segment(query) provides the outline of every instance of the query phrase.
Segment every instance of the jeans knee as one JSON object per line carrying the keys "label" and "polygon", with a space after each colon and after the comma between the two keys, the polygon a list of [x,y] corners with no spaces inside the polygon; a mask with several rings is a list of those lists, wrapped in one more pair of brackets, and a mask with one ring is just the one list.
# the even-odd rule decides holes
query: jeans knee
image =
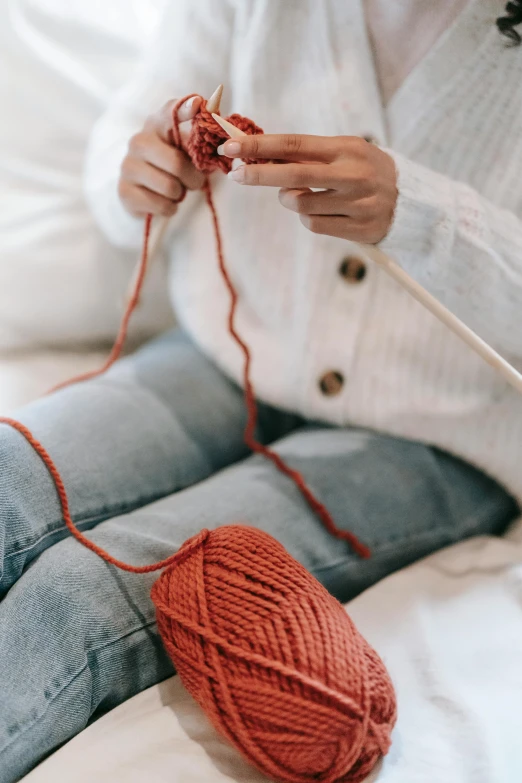
{"label": "jeans knee", "polygon": [[154,620],[154,611],[149,597],[150,583],[154,576],[126,575],[107,563],[74,539],[68,538],[54,545],[40,555],[38,560],[24,576],[24,580],[32,579],[34,590],[40,594],[42,604],[41,609],[57,631],[70,633],[75,637],[81,637],[86,650],[96,648],[112,642],[119,636],[123,636],[146,623]]}
{"label": "jeans knee", "polygon": [[23,537],[23,522],[22,503],[26,480],[22,466],[23,462],[22,455],[24,446],[21,436],[8,425],[0,424],[0,596],[10,586],[5,584],[6,574],[6,557],[10,552],[10,543],[13,537]]}
{"label": "jeans knee", "polygon": [[0,597],[18,580],[27,565],[47,547],[66,534],[55,488],[45,465],[23,435],[8,425],[0,424]]}

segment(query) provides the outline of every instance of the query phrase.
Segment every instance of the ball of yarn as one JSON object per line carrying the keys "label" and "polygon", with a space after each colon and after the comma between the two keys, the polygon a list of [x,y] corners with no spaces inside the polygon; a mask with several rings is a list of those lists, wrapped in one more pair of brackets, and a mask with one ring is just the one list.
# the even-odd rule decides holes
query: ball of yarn
{"label": "ball of yarn", "polygon": [[[192,129],[187,144],[186,151],[197,169],[208,174],[220,169],[225,174],[232,170],[233,159],[218,154],[216,149],[230,138],[226,133],[216,122],[208,111],[202,105],[192,123]],[[260,134],[264,131],[251,120],[239,114],[233,114],[225,119],[249,135]],[[246,160],[246,162],[259,162]]]}
{"label": "ball of yarn", "polygon": [[271,536],[254,528],[236,525],[203,532],[188,541],[180,551],[178,562],[165,571],[153,586],[152,596],[162,639],[184,684],[216,728],[257,768],[274,780],[291,783],[311,781],[356,783],[363,780],[390,745],[390,735],[397,715],[394,688],[382,661],[360,634],[339,602]]}

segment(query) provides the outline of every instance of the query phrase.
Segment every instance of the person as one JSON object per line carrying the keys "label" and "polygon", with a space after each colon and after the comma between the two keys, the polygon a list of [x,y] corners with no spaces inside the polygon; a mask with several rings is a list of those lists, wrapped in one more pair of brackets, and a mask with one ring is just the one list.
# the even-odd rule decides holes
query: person
{"label": "person", "polygon": [[[473,535],[502,533],[516,515],[522,498],[522,397],[368,259],[359,243],[374,243],[515,364],[522,362],[522,48],[516,46],[522,3],[511,3],[494,26],[503,6],[495,0],[451,0],[281,3],[277,0],[172,0],[142,63],[94,130],[86,167],[86,188],[94,216],[114,243],[139,248],[145,214],[169,216],[170,289],[180,328],[153,341],[97,379],[72,386],[23,408],[16,415],[49,450],[65,480],[76,525],[117,558],[140,565],[166,558],[199,529],[243,521],[272,533],[338,598],[346,600],[388,574],[437,549]],[[66,535],[54,486],[40,459],[18,432],[0,425],[0,684],[0,783],[12,783],[52,750],[104,712],[173,672],[158,637],[149,591],[155,577],[117,571]],[[228,298],[218,271],[210,218],[200,191],[204,179],[171,141],[172,100],[194,92],[206,98],[223,80],[229,107],[263,125],[269,134],[224,143],[221,153],[232,158],[262,158],[285,162],[238,166],[231,175],[212,178],[227,260],[239,297],[238,328],[253,354],[252,376],[260,405],[258,435],[299,471],[342,528],[352,531],[371,548],[372,558],[361,561],[345,543],[329,535],[291,482],[261,457],[249,455],[242,439],[245,420],[240,353],[227,330]],[[194,98],[178,111],[184,128],[194,117],[203,98]]]}

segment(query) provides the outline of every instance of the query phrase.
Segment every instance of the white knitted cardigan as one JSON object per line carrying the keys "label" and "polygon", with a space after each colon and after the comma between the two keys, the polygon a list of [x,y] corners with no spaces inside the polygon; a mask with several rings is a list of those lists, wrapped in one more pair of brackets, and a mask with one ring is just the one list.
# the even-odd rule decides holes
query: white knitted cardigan
{"label": "white knitted cardigan", "polygon": [[[226,109],[253,117],[267,131],[372,136],[393,155],[398,169],[400,195],[393,226],[381,248],[515,365],[522,367],[522,48],[507,48],[493,23],[501,7],[496,0],[473,0],[411,73],[385,109],[380,98],[361,0],[171,0],[155,41],[133,79],[95,129],[87,164],[86,183],[89,202],[101,226],[115,243],[139,247],[141,224],[125,213],[115,192],[119,168],[129,136],[141,127],[145,116],[170,98],[196,91],[207,97],[221,80],[226,84]],[[466,459],[494,476],[522,501],[522,397],[367,258],[356,244],[307,232],[296,216],[280,207],[275,190],[242,187],[217,176],[214,185],[229,266],[240,295],[239,329],[253,350],[253,379],[260,398],[277,406],[340,425],[364,427],[436,445]],[[240,378],[241,358],[225,327],[229,302],[217,266],[210,216],[200,196],[192,194],[176,215],[171,247],[171,296],[181,323],[205,352],[236,380]],[[355,283],[338,271],[345,257],[358,257],[367,265],[365,278]],[[325,394],[324,374],[334,372],[336,394]]]}

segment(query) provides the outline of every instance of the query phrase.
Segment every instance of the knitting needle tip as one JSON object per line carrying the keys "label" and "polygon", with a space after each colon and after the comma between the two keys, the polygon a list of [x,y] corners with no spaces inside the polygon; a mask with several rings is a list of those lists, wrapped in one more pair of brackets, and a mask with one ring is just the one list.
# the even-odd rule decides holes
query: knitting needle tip
{"label": "knitting needle tip", "polygon": [[246,133],[218,115],[212,112],[212,117],[231,138],[242,138],[247,135]]}
{"label": "knitting needle tip", "polygon": [[220,84],[209,99],[206,104],[206,108],[209,113],[213,114],[219,112],[220,108],[220,105],[224,87],[223,88],[223,84]]}

